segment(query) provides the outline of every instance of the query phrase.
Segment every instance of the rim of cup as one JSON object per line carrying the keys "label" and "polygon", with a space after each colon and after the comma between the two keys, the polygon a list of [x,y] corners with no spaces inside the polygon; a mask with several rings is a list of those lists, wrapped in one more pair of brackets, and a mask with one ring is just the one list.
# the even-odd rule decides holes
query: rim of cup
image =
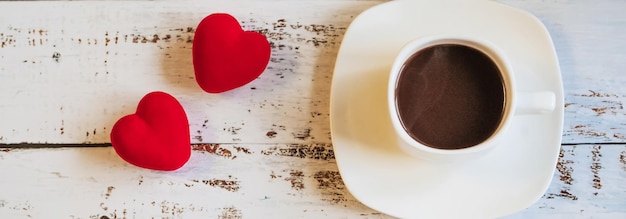
{"label": "rim of cup", "polygon": [[[515,109],[515,94],[516,90],[513,72],[505,54],[496,46],[486,40],[482,40],[467,36],[457,35],[433,35],[418,38],[411,41],[404,45],[394,60],[390,73],[388,92],[388,102],[391,119],[395,131],[398,136],[413,149],[436,155],[466,155],[481,152],[493,147],[499,142],[513,117]],[[402,124],[397,110],[396,91],[399,76],[404,65],[409,58],[421,50],[433,46],[447,44],[453,44],[466,46],[475,49],[488,56],[496,65],[502,77],[502,82],[505,94],[504,109],[498,128],[493,132],[489,138],[479,144],[460,149],[441,149],[428,146],[419,142],[409,135]]]}

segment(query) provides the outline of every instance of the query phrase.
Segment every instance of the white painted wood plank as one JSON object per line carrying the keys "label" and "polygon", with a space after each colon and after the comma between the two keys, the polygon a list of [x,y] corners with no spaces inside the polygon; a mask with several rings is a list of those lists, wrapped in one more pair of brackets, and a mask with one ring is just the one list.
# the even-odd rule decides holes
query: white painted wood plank
{"label": "white painted wood plank", "polygon": [[[111,148],[9,149],[1,149],[0,157],[0,218],[100,218],[104,216],[111,218],[271,218],[390,218],[363,205],[349,194],[339,176],[331,146],[326,144],[306,145],[263,144],[196,145],[190,162],[179,171],[171,172],[150,171],[132,166],[119,159]],[[543,198],[529,208],[506,218],[622,218],[626,216],[626,145],[580,145],[563,147],[562,155],[552,183]]]}
{"label": "white painted wood plank", "polygon": [[[155,90],[163,90],[179,98],[189,115],[192,142],[279,143],[329,143],[328,98],[335,56],[346,28],[354,17],[364,10],[383,1],[298,1],[297,5],[284,1],[201,1],[193,3],[176,1],[156,2],[0,2],[0,143],[109,143],[108,134],[113,123],[121,116],[133,112],[137,102],[146,93]],[[623,142],[626,135],[623,103],[626,93],[622,88],[626,78],[620,71],[626,67],[620,58],[626,55],[626,44],[621,39],[626,33],[626,14],[620,12],[626,5],[624,1],[571,1],[505,0],[504,3],[527,10],[536,15],[545,23],[553,37],[561,63],[566,95],[564,143]],[[217,11],[231,13],[240,19],[245,28],[260,31],[268,37],[274,46],[272,60],[266,72],[251,84],[234,91],[217,95],[202,93],[193,79],[190,51],[193,29],[202,17]],[[24,16],[29,11],[37,11],[37,16]]]}
{"label": "white painted wood plank", "polygon": [[249,218],[291,218],[303,216],[316,218],[339,217],[375,216],[379,214],[361,205],[348,194],[338,174],[330,145],[297,146],[279,145],[207,145],[197,147],[189,163],[181,170],[174,172],[157,172],[138,168],[129,165],[117,157],[112,148],[80,148],[13,150],[0,152],[0,203],[0,218],[44,217],[59,218],[99,218],[104,215],[110,218],[148,218],[152,217],[195,218]]}
{"label": "white painted wood plank", "polygon": [[600,218],[626,218],[626,162],[626,145],[579,145],[577,146],[563,146],[552,183],[543,198],[526,210],[513,215],[508,218]]}
{"label": "white painted wood plank", "polygon": [[[329,143],[328,98],[334,58],[346,28],[357,13],[383,1],[351,1],[298,1],[297,5],[284,1],[209,1],[191,4],[177,2],[0,2],[0,143],[107,143],[110,128],[117,118],[133,111],[136,103],[143,94],[153,90],[164,90],[177,96],[189,113],[194,142],[237,142],[232,144],[197,146],[190,163],[180,171],[169,173],[150,171],[130,166],[119,159],[110,148],[0,149],[0,218],[50,217],[99,218],[193,217],[214,218],[294,218],[389,218],[358,203],[345,189],[339,178],[330,144],[289,145],[276,143]],[[502,2],[530,11],[542,20],[552,34],[561,63],[566,95],[565,143],[596,142],[623,142],[626,135],[623,104],[626,94],[621,86],[626,80],[621,71],[625,67],[626,44],[621,39],[626,33],[626,1],[571,1],[503,0]],[[626,145],[565,145],[553,183],[544,197],[528,209],[506,218],[626,218]],[[190,51],[193,28],[202,17],[215,11],[226,11],[240,18],[244,27],[265,33],[273,44],[273,59],[266,73],[246,87],[226,94],[214,95],[202,93],[193,80]],[[38,16],[24,16],[29,11],[36,11]]]}
{"label": "white painted wood plank", "polygon": [[626,138],[626,112],[624,105],[626,94],[624,87],[626,80],[624,56],[626,58],[626,44],[623,39],[626,34],[626,14],[622,12],[626,7],[626,2],[619,0],[593,1],[547,1],[501,0],[499,1],[528,11],[534,14],[544,23],[551,34],[556,48],[560,63],[564,84],[566,112],[563,142],[571,143],[598,142],[624,142]]}
{"label": "white painted wood plank", "polygon": [[[188,113],[193,142],[330,142],[328,118],[328,99],[334,58],[344,31],[354,16],[380,2],[366,1],[300,1],[297,5],[282,1],[243,2],[205,1],[187,5],[177,1],[162,2],[128,2],[123,4],[108,2],[0,2],[0,108],[0,143],[96,143],[109,142],[108,134],[114,122],[123,115],[134,112],[134,108],[141,97],[150,91],[162,90],[170,93],[179,99]],[[247,86],[224,94],[208,94],[201,91],[195,81],[191,60],[191,43],[195,26],[204,16],[215,12],[228,12],[238,18],[246,29],[259,31],[267,36],[273,45],[271,62],[264,74]],[[24,11],[38,11],[38,16],[23,16]]]}

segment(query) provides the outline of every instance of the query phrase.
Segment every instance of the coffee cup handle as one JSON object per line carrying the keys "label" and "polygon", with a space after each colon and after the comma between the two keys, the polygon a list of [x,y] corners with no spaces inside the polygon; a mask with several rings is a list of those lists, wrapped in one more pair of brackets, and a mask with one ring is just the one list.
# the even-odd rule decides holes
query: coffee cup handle
{"label": "coffee cup handle", "polygon": [[539,92],[519,92],[517,98],[517,105],[515,108],[515,114],[518,115],[543,114],[546,114],[554,111],[556,103],[556,98],[554,93],[549,91],[543,91]]}

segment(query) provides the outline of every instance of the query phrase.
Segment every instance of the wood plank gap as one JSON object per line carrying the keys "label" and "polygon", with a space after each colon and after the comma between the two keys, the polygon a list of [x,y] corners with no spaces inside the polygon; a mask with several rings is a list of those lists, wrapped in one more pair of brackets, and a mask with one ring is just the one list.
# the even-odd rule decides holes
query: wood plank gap
{"label": "wood plank gap", "polygon": [[48,143],[17,143],[13,144],[0,144],[0,148],[59,148],[86,147],[95,147],[93,148],[102,147],[110,147],[111,145],[110,143],[88,144],[79,144],[81,143],[68,144],[58,143],[60,144]]}
{"label": "wood plank gap", "polygon": [[563,143],[560,145],[565,146],[570,146],[587,145],[622,145],[626,144],[626,142],[602,142],[600,143]]}
{"label": "wood plank gap", "polygon": [[[111,143],[99,143],[95,144],[91,143],[79,143],[67,144],[59,143],[61,144],[49,143],[16,143],[14,144],[0,144],[0,148],[63,148],[88,147],[95,147],[93,148],[102,147],[108,147],[112,146]],[[311,145],[332,144],[330,143],[231,143],[194,143],[190,146],[207,145],[240,145],[244,144],[267,145]],[[590,145],[622,145],[626,144],[626,142],[604,142],[600,143],[564,143],[560,146],[567,146]]]}
{"label": "wood plank gap", "polygon": [[[35,148],[35,149],[40,148],[71,148],[82,147],[86,148],[95,147],[93,148],[102,147],[108,147],[112,146],[111,143],[76,143],[70,144],[58,143],[14,143],[16,144],[10,143],[12,144],[0,144],[0,148],[16,148],[20,149]],[[234,143],[228,142],[230,143],[192,143],[191,146],[214,145],[327,145],[332,143]]]}

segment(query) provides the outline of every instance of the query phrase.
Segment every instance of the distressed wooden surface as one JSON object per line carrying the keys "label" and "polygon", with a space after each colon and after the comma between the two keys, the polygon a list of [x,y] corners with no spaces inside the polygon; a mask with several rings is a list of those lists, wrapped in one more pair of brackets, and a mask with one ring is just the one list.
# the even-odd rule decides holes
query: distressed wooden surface
{"label": "distressed wooden surface", "polygon": [[610,0],[599,2],[585,0],[573,1],[535,1],[505,0],[504,3],[529,11],[539,18],[545,25],[552,36],[558,55],[563,79],[565,95],[565,115],[563,143],[587,143],[626,142],[626,111],[623,106],[626,98],[626,90],[623,85],[626,81],[623,71],[626,67],[624,60],[626,56],[626,44],[621,40],[626,34],[626,14],[622,13],[626,6],[626,1]]}
{"label": "distressed wooden surface", "polygon": [[[306,1],[291,5],[282,1],[217,2],[211,1],[184,4],[176,2],[136,2],[121,4],[107,2],[1,2],[0,13],[0,103],[1,110],[0,143],[107,143],[110,129],[117,118],[132,112],[139,99],[149,91],[162,90],[170,93],[179,99],[189,114],[193,143],[330,143],[328,104],[334,59],[345,31],[352,19],[362,11],[383,1]],[[563,72],[566,107],[563,143],[625,142],[623,101],[626,91],[619,86],[626,81],[619,69],[626,69],[626,62],[622,61],[626,48],[620,37],[625,35],[626,18],[621,11],[626,5],[624,1],[591,1],[555,2],[509,0],[505,3],[530,11],[542,19],[553,37]],[[203,93],[195,83],[191,61],[191,45],[194,29],[200,19],[209,13],[227,11],[239,18],[244,28],[264,33],[272,44],[272,59],[266,72],[253,82],[239,89],[219,95]],[[23,16],[24,11],[37,11],[38,16]]]}
{"label": "distressed wooden surface", "polygon": [[[381,1],[311,1],[295,4],[278,1],[254,1],[240,2],[208,1],[201,4],[185,4],[169,2],[134,2],[130,5],[107,2],[55,2],[45,3],[4,2],[0,8],[0,77],[1,121],[7,121],[0,128],[0,143],[101,143],[109,141],[109,131],[116,120],[122,116],[134,112],[138,100],[147,93],[156,90],[168,92],[179,99],[189,116],[192,142],[233,143],[297,143],[330,142],[329,114],[328,110],[331,78],[335,58],[342,36],[353,17]],[[259,31],[267,36],[272,46],[271,61],[266,71],[256,80],[242,88],[218,95],[204,93],[195,82],[191,56],[191,45],[196,24],[206,15],[224,10],[240,20],[245,29]],[[23,11],[37,10],[40,15],[29,17],[22,16]]]}
{"label": "distressed wooden surface", "polygon": [[[334,59],[346,28],[358,13],[385,1],[325,0],[321,1],[288,1],[110,2],[0,2],[0,152],[0,218],[354,218],[389,218],[357,202],[345,188],[337,171],[331,144],[328,109]],[[529,208],[506,218],[626,218],[626,134],[623,104],[626,62],[626,44],[622,39],[626,34],[626,2],[617,0],[582,1],[501,0],[501,2],[529,11],[543,21],[551,34],[558,54],[564,82],[566,107],[562,152],[551,186],[541,200]],[[119,159],[111,147],[97,147],[107,143],[111,126],[120,116],[133,112],[137,102],[143,95],[154,90],[166,91],[178,98],[189,115],[194,152],[188,165],[176,172],[156,172],[131,166]],[[201,18],[213,12],[229,12],[239,19],[244,28],[257,31],[267,36],[272,45],[272,58],[265,73],[251,83],[239,89],[219,95],[203,93],[195,83],[191,61],[191,43],[195,27]],[[50,145],[56,148],[33,148]]]}
{"label": "distressed wooden surface", "polygon": [[[195,146],[190,162],[177,172],[161,172],[142,169],[130,165],[119,158],[111,148],[6,149],[0,150],[0,206],[0,214],[5,218],[118,218],[302,218],[390,218],[363,205],[350,195],[342,182],[334,161],[331,144],[207,144]],[[623,182],[626,177],[626,145],[578,145],[563,147],[553,182],[542,199],[529,208],[506,218],[623,218],[626,213],[626,186]]]}

